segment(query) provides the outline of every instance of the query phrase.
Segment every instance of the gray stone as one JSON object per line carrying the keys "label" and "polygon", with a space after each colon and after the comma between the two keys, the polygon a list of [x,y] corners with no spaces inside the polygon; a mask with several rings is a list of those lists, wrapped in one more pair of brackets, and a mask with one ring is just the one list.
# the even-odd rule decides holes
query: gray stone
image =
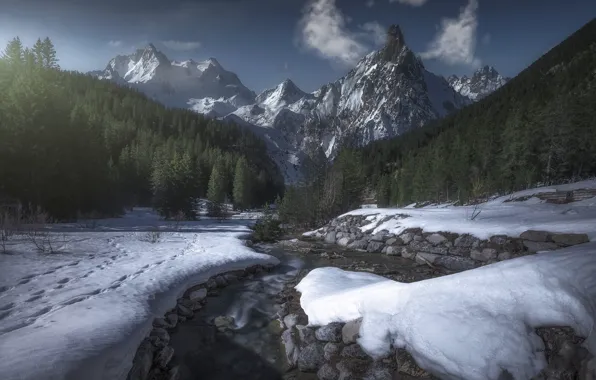
{"label": "gray stone", "polygon": [[367,252],[372,253],[380,253],[382,250],[384,246],[385,245],[381,242],[377,241],[371,241],[367,246]]}
{"label": "gray stone", "polygon": [[303,372],[315,372],[321,367],[324,362],[324,352],[323,345],[319,343],[313,343],[308,345],[301,350],[298,356],[298,362],[297,360],[298,369]]}
{"label": "gray stone", "polygon": [[479,250],[475,249],[471,251],[470,257],[475,260],[483,262],[487,262],[493,260],[497,258],[497,250],[492,248],[485,248],[481,250]]}
{"label": "gray stone", "polygon": [[168,322],[163,318],[155,318],[153,322],[153,326],[155,327],[162,328],[172,328],[171,324]]}
{"label": "gray stone", "polygon": [[571,246],[585,243],[589,242],[588,234],[573,234],[570,233],[566,234],[552,234],[552,241],[560,245],[567,246]]}
{"label": "gray stone", "polygon": [[392,238],[391,238],[386,241],[386,245],[388,246],[392,246],[397,244],[398,243],[398,239],[394,237]]}
{"label": "gray stone", "polygon": [[448,251],[449,254],[451,255],[465,257],[469,257],[470,255],[470,248],[462,247],[450,247]]}
{"label": "gray stone", "polygon": [[350,359],[342,359],[337,363],[336,367],[339,371],[339,376],[338,380],[360,380],[365,379],[365,374],[370,365],[370,361],[366,360],[362,360],[349,358]]}
{"label": "gray stone", "polygon": [[359,344],[352,344],[344,347],[341,353],[341,356],[346,358],[365,359],[369,359],[369,357],[362,349]]}
{"label": "gray stone", "polygon": [[332,231],[333,232],[329,232],[325,237],[325,242],[331,244],[335,244],[336,240],[336,232]]}
{"label": "gray stone", "polygon": [[341,239],[344,235],[344,233],[342,232],[337,232],[336,235],[336,240],[337,240]]}
{"label": "gray stone", "polygon": [[401,256],[407,259],[414,259],[416,255],[416,251],[411,248],[412,247],[407,246],[405,247],[403,247],[401,251]]}
{"label": "gray stone", "polygon": [[188,296],[189,299],[194,302],[201,301],[203,301],[207,296],[207,289],[205,288],[201,288],[191,292]]}
{"label": "gray stone", "polygon": [[348,237],[341,237],[337,242],[338,245],[345,247],[349,245],[352,241],[352,239]]}
{"label": "gray stone", "polygon": [[150,342],[156,349],[160,349],[166,346],[170,342],[165,342],[160,339],[159,337],[155,336],[150,336],[147,338]]}
{"label": "gray stone", "polygon": [[389,364],[383,361],[376,361],[371,364],[364,377],[367,380],[394,380],[393,373],[396,371]]}
{"label": "gray stone", "polygon": [[321,327],[316,330],[315,335],[318,340],[325,342],[332,342],[336,343],[342,341],[342,331],[343,323],[334,322],[327,325]]}
{"label": "gray stone", "polygon": [[413,241],[420,242],[424,240],[424,237],[421,235],[417,234],[413,237]]}
{"label": "gray stone", "polygon": [[471,259],[466,257],[454,256],[439,256],[434,262],[435,265],[438,265],[454,271],[462,271],[472,269],[476,267],[475,261]]}
{"label": "gray stone", "polygon": [[431,246],[429,250],[430,253],[442,255],[447,255],[449,252],[449,247],[445,245],[439,245],[437,246]]}
{"label": "gray stone", "polygon": [[512,258],[512,254],[509,252],[502,252],[498,254],[497,259],[497,260],[501,261],[508,260]]}
{"label": "gray stone", "polygon": [[287,329],[282,333],[281,338],[283,347],[284,347],[287,364],[289,369],[295,368],[297,363],[299,354],[299,350],[298,346],[296,342],[296,337],[294,329]]}
{"label": "gray stone", "polygon": [[289,308],[287,303],[283,303],[279,305],[279,309],[277,312],[277,317],[281,319],[283,319],[289,312]]}
{"label": "gray stone", "polygon": [[397,247],[393,246],[387,246],[386,248],[385,246],[385,251],[384,253],[389,256],[395,256],[400,255],[401,251],[401,249]]}
{"label": "gray stone", "polygon": [[455,239],[454,245],[455,247],[468,248],[477,248],[481,240],[471,235],[465,234],[466,235],[462,235]]}
{"label": "gray stone", "polygon": [[380,231],[375,234],[371,236],[371,241],[378,242],[384,242],[386,239],[387,241],[387,233],[384,231]]}
{"label": "gray stone", "polygon": [[215,277],[215,280],[218,287],[224,287],[228,285],[228,283],[224,276],[220,276],[222,275]]}
{"label": "gray stone", "polygon": [[421,241],[413,240],[409,245],[410,247],[418,252],[430,252],[433,247],[432,244],[429,243],[423,240]]}
{"label": "gray stone", "polygon": [[434,245],[438,245],[447,241],[447,238],[442,235],[437,233],[432,233],[434,234],[429,235],[426,239],[428,242]]}
{"label": "gray stone", "polygon": [[179,318],[177,314],[175,313],[170,313],[166,315],[166,319],[167,321],[171,326],[173,329],[178,324]]}
{"label": "gray stone", "polygon": [[399,239],[401,239],[404,245],[408,245],[413,239],[415,235],[409,231],[398,236]]}
{"label": "gray stone", "polygon": [[320,380],[338,380],[339,376],[339,371],[338,371],[329,364],[325,362],[317,372],[317,378]]}
{"label": "gray stone", "polygon": [[496,236],[492,236],[489,240],[491,242],[498,245],[505,245],[508,241],[509,240],[508,236],[504,235],[494,235]]}
{"label": "gray stone", "polygon": [[527,240],[523,240],[523,244],[527,249],[529,252],[534,253],[542,251],[546,251],[558,249],[559,247],[556,243],[550,242],[540,242]]}
{"label": "gray stone", "polygon": [[581,364],[581,368],[580,368],[578,380],[596,380],[596,358],[593,358],[589,359],[584,359]]}
{"label": "gray stone", "polygon": [[348,247],[350,249],[358,250],[362,250],[366,248],[368,244],[368,242],[364,239],[360,240],[357,240],[349,244]]}
{"label": "gray stone", "polygon": [[342,329],[342,340],[344,344],[348,344],[355,343],[359,335],[360,328],[362,323],[362,318],[360,318],[355,320],[347,322]]}
{"label": "gray stone", "polygon": [[239,281],[239,276],[235,274],[227,273],[229,274],[224,274],[223,276],[228,283],[229,284],[234,283]]}
{"label": "gray stone", "polygon": [[312,329],[306,326],[302,325],[295,325],[296,329],[298,333],[299,338],[302,343],[307,345],[316,342],[317,339],[315,335],[315,331]]}
{"label": "gray stone", "polygon": [[153,346],[149,340],[145,338],[141,343],[137,351],[133,360],[133,364],[131,369],[128,375],[127,380],[143,380],[147,379],[150,370],[153,364],[154,353],[153,350]]}
{"label": "gray stone", "polygon": [[289,314],[284,317],[283,321],[286,328],[291,328],[297,325],[298,323],[298,315],[296,314]]}
{"label": "gray stone", "polygon": [[[209,278],[205,285],[209,289],[214,289],[218,287],[217,283],[214,278]],[[252,268],[247,268],[248,273],[253,273],[249,270]]]}
{"label": "gray stone", "polygon": [[325,360],[330,361],[337,357],[339,354],[341,349],[341,345],[337,343],[329,342],[325,344],[324,349],[324,354]]}
{"label": "gray stone", "polygon": [[520,234],[520,239],[536,242],[549,242],[550,240],[550,233],[546,231],[528,230]]}
{"label": "gray stone", "polygon": [[194,314],[190,309],[185,306],[181,304],[178,304],[177,307],[177,311],[180,316],[187,317],[192,317]]}
{"label": "gray stone", "polygon": [[180,377],[180,371],[179,366],[173,366],[168,372],[166,378],[166,380],[178,380]]}
{"label": "gray stone", "polygon": [[170,340],[170,337],[168,333],[165,329],[161,328],[155,328],[151,331],[150,336],[154,336],[158,338],[163,342],[166,344],[168,344]]}
{"label": "gray stone", "polygon": [[427,262],[431,264],[435,263],[436,260],[440,257],[442,257],[440,255],[424,252],[418,252],[416,255],[416,262],[422,264],[426,264]]}
{"label": "gray stone", "polygon": [[167,346],[162,349],[159,352],[155,358],[155,362],[158,366],[165,369],[171,360],[174,354],[174,350],[171,346]]}
{"label": "gray stone", "polygon": [[397,366],[399,373],[405,374],[411,376],[415,378],[424,377],[430,377],[430,375],[424,370],[420,368],[410,354],[404,349],[398,349],[396,353],[396,360]]}
{"label": "gray stone", "polygon": [[233,328],[235,324],[235,320],[233,317],[229,316],[219,316],[214,319],[214,324],[219,331],[224,331],[229,330]]}

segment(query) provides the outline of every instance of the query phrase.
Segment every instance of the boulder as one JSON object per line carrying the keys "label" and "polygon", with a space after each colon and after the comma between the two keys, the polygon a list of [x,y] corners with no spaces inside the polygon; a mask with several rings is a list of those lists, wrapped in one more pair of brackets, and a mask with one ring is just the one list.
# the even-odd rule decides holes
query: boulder
{"label": "boulder", "polygon": [[299,353],[299,349],[296,341],[296,337],[294,329],[287,329],[282,333],[281,338],[283,347],[284,347],[288,370],[289,369],[295,368],[298,360]]}
{"label": "boulder", "polygon": [[492,248],[485,248],[481,250],[475,249],[471,251],[470,257],[475,260],[483,262],[488,262],[497,258],[497,254],[498,254],[497,250]]}
{"label": "boulder", "polygon": [[435,254],[443,255],[447,255],[449,252],[449,247],[446,245],[439,245],[437,246],[431,246],[428,252]]}
{"label": "boulder", "polygon": [[366,251],[370,253],[380,253],[382,250],[384,246],[384,245],[382,242],[378,241],[370,241],[367,246]]}
{"label": "boulder", "polygon": [[352,241],[353,240],[349,237],[341,237],[337,242],[337,244],[343,247],[347,247]]}
{"label": "boulder", "polygon": [[167,321],[163,318],[155,318],[153,322],[153,326],[155,327],[162,328],[172,328],[173,326]]}
{"label": "boulder", "polygon": [[426,237],[426,240],[430,243],[434,245],[438,245],[443,243],[447,241],[447,238],[442,235],[437,233],[434,233]]}
{"label": "boulder", "polygon": [[362,349],[359,344],[351,344],[344,347],[341,353],[341,356],[345,358],[359,359],[363,359],[364,360],[369,359],[369,357]]}
{"label": "boulder", "polygon": [[220,276],[215,277],[215,279],[217,286],[221,288],[227,286],[228,284],[228,283],[225,277],[220,275]]}
{"label": "boulder", "polygon": [[235,320],[233,317],[229,316],[219,316],[214,319],[214,324],[219,331],[223,331],[230,330],[235,326]]}
{"label": "boulder", "polygon": [[491,237],[490,237],[489,241],[492,243],[502,246],[508,243],[509,237],[505,235],[495,235]]}
{"label": "boulder", "polygon": [[540,242],[528,240],[523,240],[523,244],[529,252],[534,253],[542,251],[546,251],[558,249],[559,247],[556,243],[550,242]]}
{"label": "boulder", "polygon": [[415,378],[426,377],[430,377],[429,373],[419,367],[418,366],[415,361],[409,353],[404,349],[398,349],[396,353],[396,360],[397,366],[399,373],[404,374],[411,376]]}
{"label": "boulder", "polygon": [[174,354],[174,350],[171,346],[167,346],[163,348],[159,351],[159,352],[155,358],[155,364],[156,364],[161,368],[166,368],[169,363],[171,360]]}
{"label": "boulder", "polygon": [[155,328],[151,331],[150,336],[156,337],[167,345],[170,341],[170,337],[168,333],[165,329],[161,328]]}
{"label": "boulder", "polygon": [[571,246],[585,243],[589,242],[589,238],[587,234],[574,234],[568,233],[566,234],[554,234],[550,237],[552,237],[552,241],[560,245],[565,246]]}
{"label": "boulder", "polygon": [[435,265],[438,265],[454,271],[462,271],[472,269],[476,267],[475,261],[471,259],[466,257],[454,256],[439,256],[434,262]]}
{"label": "boulder", "polygon": [[456,256],[466,257],[470,256],[470,254],[471,248],[461,247],[451,247],[448,249],[448,253],[451,255]]}
{"label": "boulder", "polygon": [[475,248],[479,246],[480,240],[480,239],[468,234],[464,234],[466,235],[462,235],[455,239],[454,244],[455,247],[466,248]]}
{"label": "boulder", "polygon": [[337,363],[336,367],[339,372],[339,376],[338,380],[352,380],[369,379],[365,375],[370,365],[370,361],[366,360],[353,359],[349,358],[344,358]]}
{"label": "boulder", "polygon": [[285,303],[283,303],[279,305],[279,309],[276,314],[278,318],[282,319],[289,314],[289,308],[288,304],[284,302]]}
{"label": "boulder", "polygon": [[497,256],[497,260],[500,261],[508,260],[512,258],[513,257],[511,253],[506,251],[504,252],[500,252]]}
{"label": "boulder", "polygon": [[342,328],[342,340],[344,344],[348,344],[355,343],[359,335],[360,328],[362,323],[362,318],[360,318],[355,320],[347,322]]}
{"label": "boulder", "polygon": [[364,239],[360,240],[357,240],[351,243],[347,246],[347,248],[355,250],[363,250],[367,248],[368,242]]}
{"label": "boulder", "polygon": [[301,349],[298,358],[297,362],[298,368],[301,372],[315,372],[321,367],[324,362],[324,351],[322,343],[312,343]]}
{"label": "boulder", "polygon": [[520,234],[520,238],[524,240],[536,242],[547,242],[551,241],[549,232],[545,231],[528,230]]}
{"label": "boulder", "polygon": [[298,333],[298,336],[301,342],[306,345],[313,343],[317,341],[314,330],[306,326],[302,325],[295,325],[296,329]]}
{"label": "boulder", "polygon": [[150,370],[153,364],[154,353],[153,350],[153,346],[148,339],[144,339],[141,343],[134,357],[132,367],[128,375],[127,380],[143,380],[147,379]]}
{"label": "boulder", "polygon": [[339,354],[341,350],[341,348],[340,344],[331,342],[329,342],[325,344],[324,349],[324,354],[325,360],[330,361],[337,357]]}
{"label": "boulder", "polygon": [[339,376],[339,371],[327,363],[326,363],[321,366],[321,367],[317,372],[317,378],[320,380],[338,380]]}
{"label": "boulder", "polygon": [[384,253],[389,256],[395,256],[400,255],[401,251],[401,249],[397,247],[393,246],[387,246],[386,248],[385,246],[385,251]]}
{"label": "boulder", "polygon": [[324,342],[332,342],[336,343],[342,341],[342,331],[343,323],[334,322],[327,325],[321,327],[316,330],[315,335],[318,340]]}
{"label": "boulder", "polygon": [[327,233],[324,240],[325,242],[331,244],[335,244],[336,240],[336,232],[334,231],[330,231],[332,232]]}
{"label": "boulder", "polygon": [[175,313],[170,313],[166,315],[166,321],[170,324],[172,328],[176,327],[177,324],[179,319],[178,315]]}
{"label": "boulder", "polygon": [[416,251],[410,247],[408,246],[406,246],[401,249],[401,256],[407,259],[414,259],[416,255]]}
{"label": "boulder", "polygon": [[177,311],[179,315],[185,317],[189,318],[193,316],[194,314],[189,308],[181,304],[178,304],[177,307]]}
{"label": "boulder", "polygon": [[299,321],[301,318],[296,314],[289,314],[284,317],[283,321],[286,328],[291,328],[295,326],[300,323]]}
{"label": "boulder", "polygon": [[174,366],[168,371],[166,376],[166,380],[178,380],[180,377],[180,371],[179,366]]}
{"label": "boulder", "polygon": [[418,252],[416,255],[416,262],[420,264],[426,264],[427,262],[431,264],[435,263],[436,260],[442,256],[435,254],[433,254],[425,252]]}
{"label": "boulder", "polygon": [[380,231],[375,234],[371,236],[371,241],[376,242],[384,242],[386,239],[387,241],[387,232],[383,231]]}
{"label": "boulder", "polygon": [[408,245],[413,239],[415,235],[414,233],[410,232],[406,232],[398,236],[398,237],[402,242],[404,245]]}
{"label": "boulder", "polygon": [[393,246],[399,244],[397,243],[402,241],[400,240],[398,240],[398,238],[393,237],[389,239],[384,243],[388,246]]}

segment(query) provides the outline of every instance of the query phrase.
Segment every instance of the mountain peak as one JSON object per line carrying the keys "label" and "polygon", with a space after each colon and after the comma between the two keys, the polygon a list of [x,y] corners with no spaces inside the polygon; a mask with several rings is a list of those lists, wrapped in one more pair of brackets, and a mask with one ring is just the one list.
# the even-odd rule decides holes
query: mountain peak
{"label": "mountain peak", "polygon": [[388,29],[386,43],[383,49],[383,56],[385,60],[390,61],[396,61],[401,52],[406,46],[404,37],[402,32],[399,26],[393,23]]}
{"label": "mountain peak", "polygon": [[508,78],[503,78],[493,66],[485,65],[475,71],[471,78],[467,77],[466,75],[459,77],[454,75],[449,77],[448,81],[455,91],[473,100],[478,100],[486,96],[502,86],[510,79]]}

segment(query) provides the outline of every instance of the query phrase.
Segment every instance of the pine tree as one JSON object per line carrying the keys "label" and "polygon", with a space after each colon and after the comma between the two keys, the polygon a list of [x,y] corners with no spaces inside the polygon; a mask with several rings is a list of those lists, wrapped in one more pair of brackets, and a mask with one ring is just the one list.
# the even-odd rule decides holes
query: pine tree
{"label": "pine tree", "polygon": [[211,216],[220,216],[223,212],[223,203],[226,199],[226,194],[225,190],[226,186],[226,180],[224,174],[225,169],[223,160],[218,160],[214,165],[211,172],[207,193],[207,197],[210,202],[208,211]]}
{"label": "pine tree", "polygon": [[44,49],[44,45],[41,39],[39,38],[38,38],[32,49],[35,57],[36,64],[39,66],[43,66]]}
{"label": "pine tree", "polygon": [[23,52],[24,54],[24,49],[21,41],[19,37],[15,37],[8,43],[2,56],[2,59],[6,60],[9,64],[16,65],[22,64],[24,61]]}
{"label": "pine tree", "polygon": [[244,209],[250,206],[251,202],[250,195],[251,195],[250,182],[250,170],[247,163],[245,158],[242,155],[237,161],[235,169],[233,187],[233,197],[235,206],[241,209]]}
{"label": "pine tree", "polygon": [[42,47],[42,66],[46,68],[54,68],[59,69],[58,61],[55,48],[48,36],[43,40]]}

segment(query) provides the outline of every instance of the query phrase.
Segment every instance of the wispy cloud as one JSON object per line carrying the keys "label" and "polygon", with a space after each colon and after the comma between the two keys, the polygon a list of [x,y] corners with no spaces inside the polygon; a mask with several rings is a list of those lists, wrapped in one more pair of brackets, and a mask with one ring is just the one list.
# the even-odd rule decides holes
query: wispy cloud
{"label": "wispy cloud", "polygon": [[376,45],[381,45],[385,43],[387,34],[387,28],[383,26],[379,23],[375,21],[371,22],[368,22],[358,27],[365,32],[365,36],[372,39]]}
{"label": "wispy cloud", "polygon": [[124,43],[120,40],[112,40],[108,42],[108,45],[112,47],[121,47],[123,44]]}
{"label": "wispy cloud", "polygon": [[477,14],[478,4],[477,0],[469,0],[468,5],[462,8],[459,16],[455,19],[446,18],[442,20],[439,30],[433,41],[429,45],[427,51],[420,54],[423,59],[438,59],[449,64],[464,64],[476,67],[480,65],[480,60],[475,56],[476,42],[476,36],[478,24]]}
{"label": "wispy cloud", "polygon": [[166,48],[177,51],[191,51],[199,49],[201,47],[201,43],[198,41],[186,41],[166,40],[168,41],[163,41],[161,42]]}
{"label": "wispy cloud", "polygon": [[375,4],[375,0],[367,0],[365,3],[366,6],[369,7],[369,8],[374,6]]}
{"label": "wispy cloud", "polygon": [[299,30],[298,42],[302,47],[314,52],[321,57],[348,66],[356,64],[371,48],[369,40],[376,39],[375,34],[378,30],[369,23],[361,26],[359,32],[351,32],[347,26],[349,20],[336,5],[336,0],[311,0],[304,8],[302,17],[298,24]]}
{"label": "wispy cloud", "polygon": [[421,6],[427,2],[427,0],[389,0],[390,3],[399,2],[399,3],[414,6]]}

